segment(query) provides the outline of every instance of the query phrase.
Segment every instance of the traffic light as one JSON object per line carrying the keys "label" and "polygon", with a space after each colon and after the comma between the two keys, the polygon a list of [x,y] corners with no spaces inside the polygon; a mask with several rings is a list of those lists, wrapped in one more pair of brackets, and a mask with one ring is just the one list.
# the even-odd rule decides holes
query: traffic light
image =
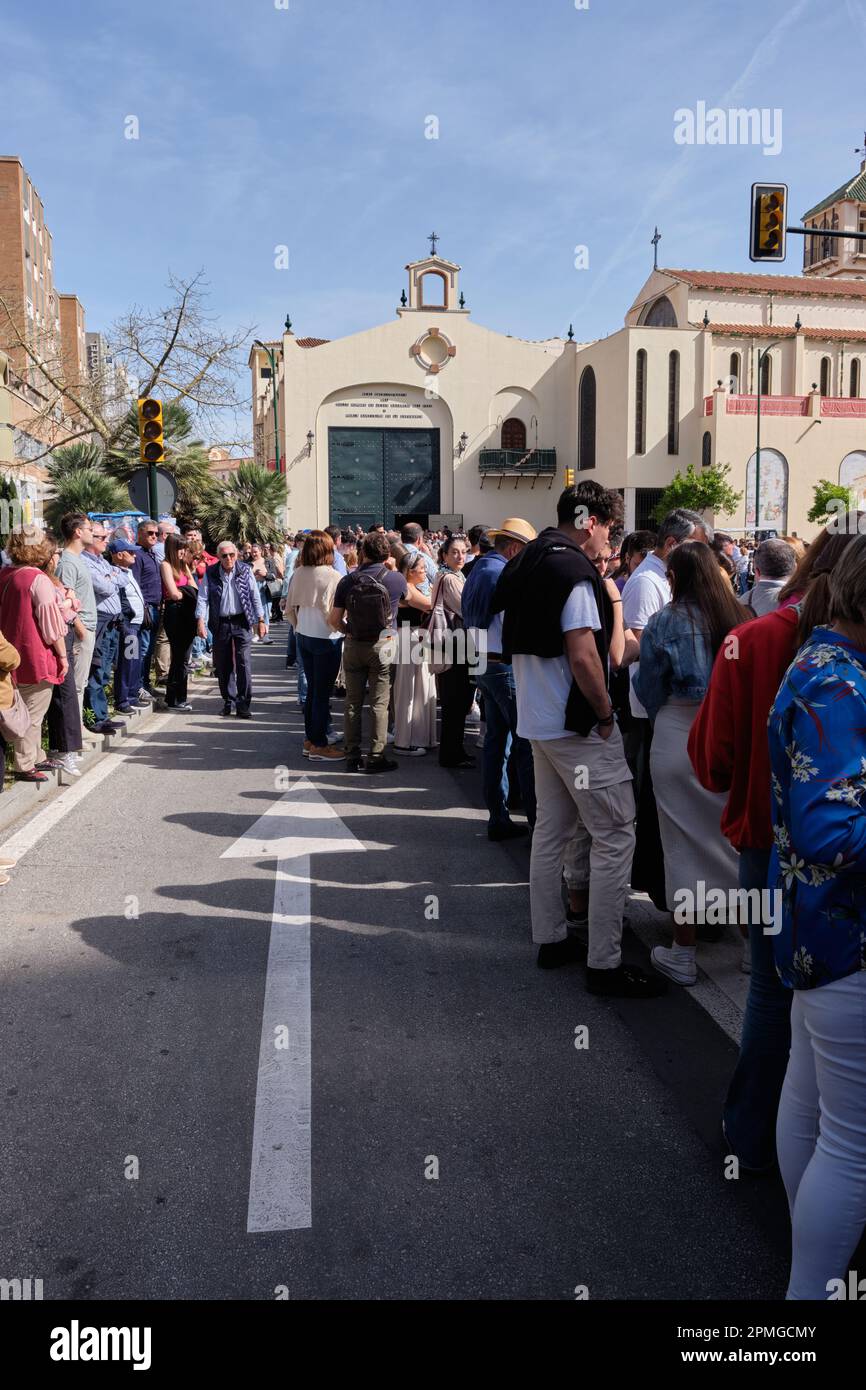
{"label": "traffic light", "polygon": [[160,400],[153,398],[139,398],[138,403],[138,413],[140,444],[140,458],[144,463],[158,465],[164,462],[165,452],[163,429],[163,406]]}
{"label": "traffic light", "polygon": [[786,185],[772,185],[757,183],[752,185],[750,258],[753,262],[774,261],[784,261],[786,256],[786,226],[788,190]]}
{"label": "traffic light", "polygon": [[566,489],[575,486],[575,471],[572,467],[565,470],[565,483]]}

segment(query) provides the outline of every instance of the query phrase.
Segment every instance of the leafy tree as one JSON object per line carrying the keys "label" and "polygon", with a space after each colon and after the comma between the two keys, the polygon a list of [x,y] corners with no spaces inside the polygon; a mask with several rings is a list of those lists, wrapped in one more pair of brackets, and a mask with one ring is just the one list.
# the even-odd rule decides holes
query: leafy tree
{"label": "leafy tree", "polygon": [[214,544],[223,539],[231,539],[239,545],[254,541],[277,542],[282,539],[283,530],[276,522],[276,512],[285,505],[286,495],[285,477],[254,463],[242,462],[238,469],[225,483],[218,486],[214,500],[205,513],[207,528]]}
{"label": "leafy tree", "polygon": [[0,474],[0,547],[4,547],[13,527],[17,522],[20,515],[21,499],[15,481],[10,477]]}
{"label": "leafy tree", "polygon": [[[192,438],[194,425],[190,412],[180,401],[172,400],[163,404],[163,420],[166,457],[161,467],[174,476],[178,489],[175,511],[180,519],[188,521],[197,520],[214,502],[214,482],[209,470],[207,450],[203,441]],[[116,441],[106,459],[106,467],[113,478],[125,483],[140,466],[137,408],[133,407],[126,414]]]}
{"label": "leafy tree", "polygon": [[841,511],[847,512],[855,509],[857,500],[853,490],[842,485],[822,479],[814,487],[814,501],[807,518],[810,523],[826,524],[831,516],[838,516]]}
{"label": "leafy tree", "polygon": [[677,472],[671,482],[666,488],[653,513],[655,520],[661,522],[668,513],[676,508],[685,508],[701,513],[706,512],[732,514],[737,508],[743,496],[742,492],[735,491],[727,480],[727,476],[730,472],[730,464],[696,468],[690,463],[685,474]]}

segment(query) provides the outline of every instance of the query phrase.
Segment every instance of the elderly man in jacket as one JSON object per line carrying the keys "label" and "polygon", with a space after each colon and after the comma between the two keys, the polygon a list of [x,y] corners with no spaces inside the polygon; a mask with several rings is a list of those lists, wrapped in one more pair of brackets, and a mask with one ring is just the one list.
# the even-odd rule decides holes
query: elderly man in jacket
{"label": "elderly man in jacket", "polygon": [[200,585],[196,608],[198,636],[206,638],[209,626],[213,637],[214,667],[223,701],[222,716],[230,716],[235,706],[237,718],[250,719],[252,691],[250,651],[254,627],[260,639],[265,635],[266,627],[260,594],[250,567],[239,562],[236,544],[226,540],[217,546],[218,561],[207,568]]}

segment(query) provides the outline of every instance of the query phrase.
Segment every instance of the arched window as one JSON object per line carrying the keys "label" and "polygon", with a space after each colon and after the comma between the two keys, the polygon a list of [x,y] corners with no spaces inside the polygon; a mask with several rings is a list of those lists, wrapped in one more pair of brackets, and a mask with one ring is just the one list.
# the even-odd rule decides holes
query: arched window
{"label": "arched window", "polygon": [[830,358],[825,356],[821,359],[820,376],[820,395],[827,398],[830,394],[831,366],[831,362]]}
{"label": "arched window", "polygon": [[514,450],[525,451],[527,440],[526,426],[523,421],[517,418],[510,418],[503,423],[501,434],[501,449],[506,450]]}
{"label": "arched window", "polygon": [[641,320],[641,326],[669,328],[674,328],[678,326],[675,312],[672,304],[667,296],[662,296],[649,306]]}
{"label": "arched window", "polygon": [[420,308],[443,309],[447,307],[447,291],[446,278],[443,272],[431,270],[423,273],[420,279],[419,287],[420,291]]}
{"label": "arched window", "polygon": [[746,527],[750,529],[757,524],[758,529],[774,529],[785,535],[787,531],[788,480],[788,465],[784,455],[774,449],[762,447],[760,473],[760,512],[756,523],[755,493],[756,489],[756,455],[752,454],[747,465],[746,476]]}
{"label": "arched window", "polygon": [[644,455],[646,451],[646,406],[647,384],[647,352],[643,349],[639,349],[636,356],[635,383],[635,454]]}
{"label": "arched window", "polygon": [[669,455],[676,455],[679,451],[679,392],[680,370],[680,354],[676,351],[672,351],[669,355],[668,404],[668,446],[667,451]]}
{"label": "arched window", "polygon": [[702,443],[702,467],[710,467],[712,459],[712,440],[710,432],[708,431],[704,433]]}
{"label": "arched window", "polygon": [[852,398],[858,398],[860,394],[860,360],[856,358],[852,358],[850,365],[850,386],[849,393]]}
{"label": "arched window", "polygon": [[762,360],[760,376],[760,391],[761,395],[769,395],[772,391],[772,357],[768,353]]}
{"label": "arched window", "polygon": [[[831,256],[832,244],[832,238],[824,236],[822,239],[822,259],[827,259]],[[822,226],[825,231],[829,229],[829,225],[827,216],[825,213],[823,220]]]}
{"label": "arched window", "polygon": [[596,380],[594,370],[588,366],[582,373],[579,388],[578,468],[582,471],[596,468]]}
{"label": "arched window", "polygon": [[730,394],[735,395],[740,394],[741,369],[741,358],[739,353],[735,352],[731,354],[729,362],[729,376]]}

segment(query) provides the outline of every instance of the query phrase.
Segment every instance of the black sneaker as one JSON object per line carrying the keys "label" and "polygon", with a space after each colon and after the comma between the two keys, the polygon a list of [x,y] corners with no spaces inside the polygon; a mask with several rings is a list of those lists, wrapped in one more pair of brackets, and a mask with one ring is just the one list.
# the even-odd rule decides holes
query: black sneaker
{"label": "black sneaker", "polygon": [[528,827],[509,822],[502,824],[488,826],[487,834],[490,841],[497,842],[523,838],[528,834]]}
{"label": "black sneaker", "polygon": [[614,969],[598,969],[587,967],[587,991],[597,995],[644,999],[657,997],[666,993],[668,989],[667,981],[659,977],[651,977],[639,968],[622,964]]}
{"label": "black sneaker", "polygon": [[587,950],[587,945],[574,936],[569,935],[562,940],[554,943],[547,943],[539,946],[537,961],[538,967],[542,969],[554,969],[585,958]]}
{"label": "black sneaker", "polygon": [[348,757],[346,764],[346,771],[354,773],[361,772],[364,767],[363,758],[358,754],[353,754]]}
{"label": "black sneaker", "polygon": [[393,771],[398,769],[401,765],[396,760],[390,759],[383,755],[376,758],[369,758],[366,763],[365,771],[369,774],[375,774]]}
{"label": "black sneaker", "polygon": [[249,709],[238,707],[236,711],[236,717],[240,719],[249,720],[253,718],[253,717]]}
{"label": "black sneaker", "polygon": [[227,701],[224,704],[220,714],[223,717],[231,716],[233,712],[233,707],[231,703]]}

